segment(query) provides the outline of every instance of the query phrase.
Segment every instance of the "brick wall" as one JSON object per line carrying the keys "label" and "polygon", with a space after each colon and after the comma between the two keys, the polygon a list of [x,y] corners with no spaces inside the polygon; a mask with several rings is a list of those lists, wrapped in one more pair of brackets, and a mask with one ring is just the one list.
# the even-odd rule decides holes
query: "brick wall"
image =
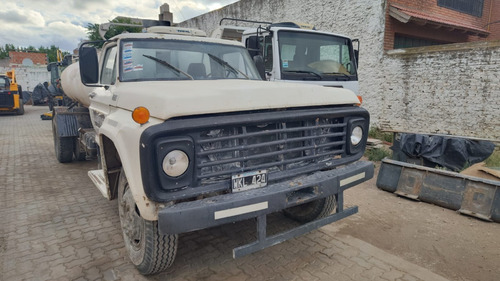
{"label": "brick wall", "polygon": [[312,0],[308,1],[288,0],[267,1],[263,0],[243,0],[179,24],[183,26],[204,29],[209,35],[217,26],[222,17],[232,17],[276,22],[283,21],[295,21],[313,23],[318,29],[343,34],[352,38],[359,38],[361,43],[359,72],[360,86],[360,93],[363,97],[363,106],[371,113],[371,125],[403,131],[450,133],[456,135],[482,137],[500,139],[499,115],[500,109],[500,42],[478,42],[402,50],[405,54],[388,54],[384,50],[384,33],[386,17],[385,8],[387,4],[386,0],[357,1],[341,0]]}
{"label": "brick wall", "polygon": [[492,9],[487,13],[491,14],[489,16],[490,19],[489,22],[492,23],[485,28],[491,33],[489,37],[496,39],[500,39],[500,0],[491,0],[493,4]]}
{"label": "brick wall", "polygon": [[30,59],[33,63],[35,65],[39,64],[40,65],[47,65],[47,54],[45,53],[24,52],[19,52],[11,51],[9,53],[10,60],[10,64],[13,65],[20,65],[22,64],[24,59]]}
{"label": "brick wall", "polygon": [[457,22],[475,27],[475,28],[488,30],[490,33],[487,37],[481,37],[467,34],[459,30],[450,31],[445,28],[439,28],[429,25],[420,25],[410,22],[405,24],[391,17],[388,12],[389,9],[386,10],[386,30],[384,40],[384,50],[393,49],[394,43],[394,37],[396,33],[407,36],[419,38],[426,38],[445,43],[451,43],[466,42],[482,40],[496,40],[500,39],[500,23],[491,25],[489,29],[487,23],[500,20],[500,0],[484,0],[482,17],[478,17],[446,8],[437,5],[437,0],[422,0],[418,1],[410,0],[388,0],[388,5],[395,4],[416,10],[435,17],[445,21]]}
{"label": "brick wall", "polygon": [[377,90],[380,96],[378,102],[377,122],[380,127],[393,130],[447,134],[495,139],[500,141],[500,75],[500,41],[491,41],[487,42],[473,42],[389,51],[384,57],[383,64],[386,75],[383,82]]}

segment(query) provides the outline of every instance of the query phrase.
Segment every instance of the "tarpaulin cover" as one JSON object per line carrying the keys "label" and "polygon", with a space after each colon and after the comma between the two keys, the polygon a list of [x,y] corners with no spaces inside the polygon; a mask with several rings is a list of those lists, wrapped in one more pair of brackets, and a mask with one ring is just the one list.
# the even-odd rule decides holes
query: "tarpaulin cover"
{"label": "tarpaulin cover", "polygon": [[484,161],[493,153],[495,146],[492,142],[486,141],[480,141],[461,138],[457,138],[438,136],[414,134],[401,134],[401,138],[399,142],[399,147],[395,148],[400,150],[410,157],[418,158],[422,158],[430,162],[448,169],[457,172],[470,165]]}
{"label": "tarpaulin cover", "polygon": [[46,87],[46,86],[40,83],[33,89],[32,95],[32,99],[34,104],[39,104],[47,102],[47,97],[48,99],[49,92]]}

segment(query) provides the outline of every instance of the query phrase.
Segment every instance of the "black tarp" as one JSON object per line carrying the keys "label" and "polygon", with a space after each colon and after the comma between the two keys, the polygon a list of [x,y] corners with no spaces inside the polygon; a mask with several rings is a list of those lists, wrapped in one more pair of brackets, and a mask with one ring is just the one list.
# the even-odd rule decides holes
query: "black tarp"
{"label": "black tarp", "polygon": [[47,103],[48,99],[49,92],[45,84],[40,83],[33,89],[32,96],[33,104],[35,105]]}
{"label": "black tarp", "polygon": [[[400,134],[400,138],[394,142],[392,149],[396,152],[395,155],[399,155],[401,151],[407,156],[414,158],[421,158],[425,160],[424,164],[430,167],[441,166],[453,171],[458,172],[471,165],[484,161],[493,153],[495,146],[492,142],[486,141],[481,141],[462,138],[457,138],[440,136],[413,134]],[[395,160],[404,161],[407,159],[396,159]]]}

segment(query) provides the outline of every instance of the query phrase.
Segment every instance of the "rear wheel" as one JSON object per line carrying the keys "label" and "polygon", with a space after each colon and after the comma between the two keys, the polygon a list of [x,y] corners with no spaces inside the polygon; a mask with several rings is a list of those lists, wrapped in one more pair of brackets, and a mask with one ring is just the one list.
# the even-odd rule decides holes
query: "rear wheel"
{"label": "rear wheel", "polygon": [[52,129],[53,133],[54,143],[55,152],[57,160],[61,163],[66,163],[71,162],[73,158],[74,144],[74,138],[72,137],[62,137],[58,135],[55,119],[56,119],[54,114],[54,118],[52,120]]}
{"label": "rear wheel", "polygon": [[333,212],[336,207],[336,200],[334,194],[325,198],[316,200],[312,202],[307,203],[289,208],[288,208],[283,211],[286,216],[297,221],[302,222],[308,222],[313,221],[317,219],[323,218],[329,215]]}
{"label": "rear wheel", "polygon": [[125,243],[130,259],[142,275],[154,274],[164,270],[171,266],[175,258],[177,249],[177,235],[164,235],[159,232],[157,221],[147,221],[141,217],[128,184],[123,168],[119,176],[118,190],[118,198],[119,212],[122,230]]}

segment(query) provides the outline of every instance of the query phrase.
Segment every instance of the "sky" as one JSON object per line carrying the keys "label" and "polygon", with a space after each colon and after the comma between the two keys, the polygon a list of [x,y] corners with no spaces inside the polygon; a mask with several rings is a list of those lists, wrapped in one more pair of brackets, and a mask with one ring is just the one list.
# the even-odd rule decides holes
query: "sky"
{"label": "sky", "polygon": [[205,0],[8,0],[4,0],[0,6],[0,46],[7,44],[12,44],[17,47],[24,47],[33,46],[37,48],[41,46],[48,47],[52,45],[58,46],[62,50],[70,52],[77,47],[79,42],[86,37],[86,27],[88,23],[104,23],[118,16],[125,16],[158,20],[159,8],[162,4],[167,3],[174,18],[174,22],[180,22],[196,16],[238,1],[236,0],[217,0],[213,1]]}

